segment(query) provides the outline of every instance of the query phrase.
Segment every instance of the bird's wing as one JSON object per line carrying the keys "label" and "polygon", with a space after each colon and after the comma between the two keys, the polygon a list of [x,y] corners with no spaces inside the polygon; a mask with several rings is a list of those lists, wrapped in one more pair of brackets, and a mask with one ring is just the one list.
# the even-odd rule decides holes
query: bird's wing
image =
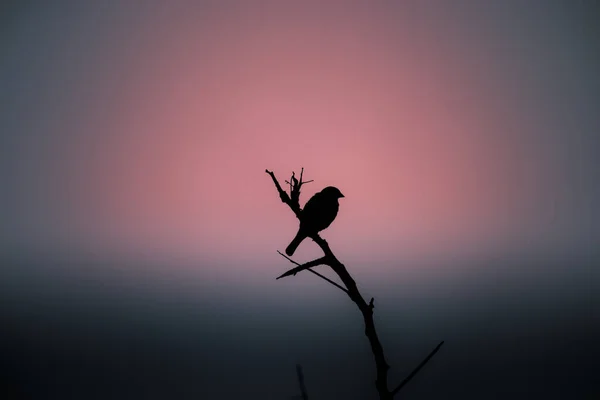
{"label": "bird's wing", "polygon": [[315,216],[315,215],[320,213],[319,210],[321,208],[320,203],[322,203],[322,196],[321,191],[311,197],[307,202],[302,210],[302,218],[306,217],[310,218]]}
{"label": "bird's wing", "polygon": [[335,218],[338,210],[337,205],[337,200],[328,198],[328,197],[320,192],[314,195],[306,204],[302,212],[301,221],[301,228],[311,231],[319,231],[328,227]]}

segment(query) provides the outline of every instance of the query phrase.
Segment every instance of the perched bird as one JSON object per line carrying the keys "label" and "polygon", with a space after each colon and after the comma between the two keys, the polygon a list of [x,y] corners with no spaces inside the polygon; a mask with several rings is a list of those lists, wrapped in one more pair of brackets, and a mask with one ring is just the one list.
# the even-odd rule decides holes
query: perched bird
{"label": "perched bird", "polygon": [[295,237],[286,249],[286,254],[291,257],[297,248],[303,240],[313,234],[317,233],[326,228],[333,222],[337,215],[339,208],[338,199],[345,197],[338,188],[329,186],[309,199],[300,213],[300,224],[299,229]]}

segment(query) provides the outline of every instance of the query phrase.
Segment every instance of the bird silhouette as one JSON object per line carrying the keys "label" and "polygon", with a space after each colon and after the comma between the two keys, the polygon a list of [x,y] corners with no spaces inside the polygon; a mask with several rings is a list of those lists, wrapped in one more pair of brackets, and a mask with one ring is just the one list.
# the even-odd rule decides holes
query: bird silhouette
{"label": "bird silhouette", "polygon": [[300,225],[296,235],[286,249],[286,254],[291,257],[297,248],[304,239],[325,229],[333,222],[337,215],[339,208],[339,204],[338,199],[345,197],[338,188],[330,186],[317,193],[309,199],[300,213]]}

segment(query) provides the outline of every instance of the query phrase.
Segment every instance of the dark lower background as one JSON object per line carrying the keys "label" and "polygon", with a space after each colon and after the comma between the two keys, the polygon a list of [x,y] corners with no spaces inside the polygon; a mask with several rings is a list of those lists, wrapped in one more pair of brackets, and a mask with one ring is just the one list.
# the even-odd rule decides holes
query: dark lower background
{"label": "dark lower background", "polygon": [[[268,280],[262,286],[227,278],[226,268],[216,275],[164,273],[165,260],[151,262],[115,257],[11,253],[3,254],[0,299],[0,357],[5,398],[55,399],[288,399],[299,394],[295,369],[296,362],[303,366],[310,399],[376,399],[374,366],[359,313],[343,293],[308,274],[285,281]],[[459,279],[429,277],[421,280],[374,288],[368,279],[363,279],[365,296],[376,290],[376,323],[392,369],[388,372],[392,384],[400,382],[441,339],[447,341],[440,351],[403,391],[404,398],[419,399],[542,399],[599,399],[598,358],[598,308],[596,254],[580,253],[550,259],[532,259],[526,267],[508,259],[479,260],[487,265],[472,265],[472,274],[462,272]],[[539,273],[522,274],[520,269]]]}

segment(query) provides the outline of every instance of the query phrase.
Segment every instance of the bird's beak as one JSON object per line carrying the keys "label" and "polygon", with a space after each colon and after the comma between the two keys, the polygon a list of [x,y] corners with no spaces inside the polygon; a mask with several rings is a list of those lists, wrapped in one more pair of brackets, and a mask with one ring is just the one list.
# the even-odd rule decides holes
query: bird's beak
{"label": "bird's beak", "polygon": [[339,197],[341,198],[345,197],[341,192],[340,193]]}

